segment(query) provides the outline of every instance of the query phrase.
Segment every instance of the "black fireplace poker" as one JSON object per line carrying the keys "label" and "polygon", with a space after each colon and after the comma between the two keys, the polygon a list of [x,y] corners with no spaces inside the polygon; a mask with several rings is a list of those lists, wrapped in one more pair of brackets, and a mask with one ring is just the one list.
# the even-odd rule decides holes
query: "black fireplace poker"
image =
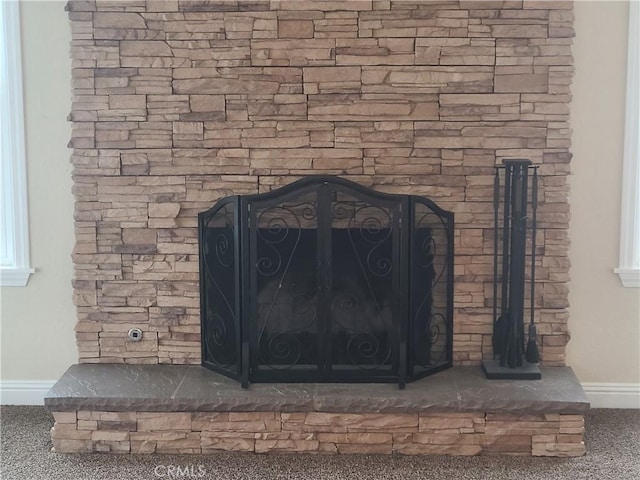
{"label": "black fireplace poker", "polygon": [[[538,180],[537,167],[532,165],[530,160],[522,159],[506,159],[503,166],[496,167],[494,179],[494,251],[493,316],[494,320],[492,341],[493,351],[493,359],[483,361],[483,367],[486,377],[490,379],[541,379],[541,374],[537,365],[539,358],[534,320],[535,276],[535,248]],[[525,330],[524,325],[525,303],[527,236],[528,231],[531,235],[530,294],[531,295],[528,340],[525,349]],[[529,202],[529,170],[533,172],[531,202]],[[501,203],[501,175],[502,171],[504,176],[504,187]],[[498,264],[502,262],[501,277],[498,277]],[[498,291],[500,291],[500,310],[498,313]],[[498,223],[502,209],[502,226]]]}

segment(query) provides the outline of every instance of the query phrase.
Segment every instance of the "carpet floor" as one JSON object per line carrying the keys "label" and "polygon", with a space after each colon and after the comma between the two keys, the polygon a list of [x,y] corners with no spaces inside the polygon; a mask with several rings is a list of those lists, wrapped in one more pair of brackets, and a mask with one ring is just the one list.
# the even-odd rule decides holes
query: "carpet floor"
{"label": "carpet floor", "polygon": [[263,455],[231,453],[198,456],[154,455],[60,454],[51,452],[49,432],[54,420],[42,407],[6,406],[1,409],[1,438],[0,478],[22,480],[96,480],[200,478],[220,480],[235,479],[392,479],[521,480],[542,479],[635,480],[640,478],[640,410],[592,410],[586,417],[586,434],[587,456],[567,459],[516,457],[457,457],[435,456],[422,457],[370,455]]}

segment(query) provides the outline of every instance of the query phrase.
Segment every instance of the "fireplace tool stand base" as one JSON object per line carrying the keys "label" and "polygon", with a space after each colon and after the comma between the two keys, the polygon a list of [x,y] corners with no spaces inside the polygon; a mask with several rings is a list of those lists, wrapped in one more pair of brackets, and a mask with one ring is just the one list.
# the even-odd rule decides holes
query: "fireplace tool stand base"
{"label": "fireplace tool stand base", "polygon": [[532,380],[537,380],[541,379],[541,372],[538,365],[525,363],[523,366],[515,368],[511,368],[507,366],[501,366],[499,360],[484,360],[482,363],[483,370],[487,379],[509,379]]}

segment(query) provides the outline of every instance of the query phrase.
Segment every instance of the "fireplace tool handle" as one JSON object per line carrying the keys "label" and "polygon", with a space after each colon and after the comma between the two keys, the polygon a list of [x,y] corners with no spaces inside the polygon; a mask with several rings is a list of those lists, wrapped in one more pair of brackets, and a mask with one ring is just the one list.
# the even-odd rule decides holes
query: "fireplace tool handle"
{"label": "fireplace tool handle", "polygon": [[[508,288],[509,282],[509,271],[510,245],[511,237],[510,233],[511,223],[511,207],[509,199],[511,195],[511,185],[512,169],[508,165],[504,167],[505,171],[505,183],[502,234],[502,252],[501,305],[500,314],[494,324],[494,344],[497,348],[494,350],[500,358],[500,366],[505,365],[508,326],[510,322],[509,317],[508,306],[509,292]],[[499,255],[496,249],[495,256]]]}
{"label": "fireplace tool handle", "polygon": [[532,183],[532,223],[531,221],[532,237],[531,266],[530,293],[530,322],[528,332],[528,340],[525,355],[525,360],[529,363],[540,363],[540,356],[537,344],[537,333],[534,321],[535,287],[536,253],[537,216],[538,190],[538,169],[537,165],[534,169]]}
{"label": "fireplace tool handle", "polygon": [[493,204],[494,212],[494,229],[493,250],[494,254],[493,263],[493,314],[492,318],[494,323],[494,328],[492,337],[493,357],[495,360],[499,353],[500,345],[496,325],[498,318],[498,303],[497,305],[498,297],[498,241],[499,231],[498,227],[499,211],[499,202],[500,180],[499,170],[496,167],[494,178]]}

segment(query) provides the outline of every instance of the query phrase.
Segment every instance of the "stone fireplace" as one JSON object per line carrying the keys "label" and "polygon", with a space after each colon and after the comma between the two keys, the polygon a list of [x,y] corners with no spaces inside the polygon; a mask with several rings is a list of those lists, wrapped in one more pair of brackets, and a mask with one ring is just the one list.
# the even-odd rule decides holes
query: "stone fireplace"
{"label": "stone fireplace", "polygon": [[[226,195],[265,192],[310,174],[336,174],[383,192],[425,195],[456,215],[454,362],[460,365],[475,365],[491,355],[491,207],[493,167],[507,157],[528,158],[542,167],[539,224],[538,312],[544,365],[563,365],[567,339],[568,224],[568,186],[570,133],[568,121],[572,68],[571,45],[573,15],[571,2],[501,1],[497,2],[316,1],[71,1],[68,6],[73,34],[73,137],[71,141],[76,202],[75,297],[78,310],[77,338],[81,362],[187,364],[200,362],[197,233],[197,215]],[[127,343],[125,333],[134,326],[144,332],[143,342]]]}
{"label": "stone fireplace", "polygon": [[[75,203],[74,298],[78,314],[76,333],[80,364],[124,364],[122,372],[152,364],[194,366],[201,363],[201,344],[197,215],[225,196],[264,193],[309,175],[336,175],[385,193],[426,196],[456,216],[452,364],[471,368],[492,357],[492,189],[494,167],[506,158],[527,158],[539,166],[540,182],[537,241],[536,316],[543,367],[563,367],[569,334],[567,327],[568,238],[569,110],[572,67],[573,6],[571,1],[506,0],[502,1],[308,0],[122,0],[71,0],[67,5],[72,33],[73,103],[71,140]],[[523,452],[531,454],[532,434],[547,446],[577,442],[578,425],[565,426],[562,415],[580,415],[580,409],[554,406],[506,409],[512,417],[491,417],[498,422],[541,422],[522,434]],[[97,432],[100,422],[140,421],[155,412],[140,405],[131,413],[122,404],[111,411],[81,402],[65,406],[50,399],[57,424]],[[130,430],[103,443],[86,434],[58,437],[58,450],[148,451],[151,442],[135,450]],[[455,422],[457,434],[482,433],[488,413],[500,415],[499,406],[478,404],[473,416]],[[584,446],[538,449],[538,454],[581,454]],[[176,420],[189,433],[198,432],[192,412]],[[257,423],[284,421],[274,405]],[[418,432],[417,422],[385,433]],[[126,333],[140,328],[142,340],[133,342]],[[280,427],[277,442],[294,442]],[[202,445],[167,449],[203,451]],[[404,452],[430,453],[413,446]],[[291,417],[293,424],[307,421]]]}

